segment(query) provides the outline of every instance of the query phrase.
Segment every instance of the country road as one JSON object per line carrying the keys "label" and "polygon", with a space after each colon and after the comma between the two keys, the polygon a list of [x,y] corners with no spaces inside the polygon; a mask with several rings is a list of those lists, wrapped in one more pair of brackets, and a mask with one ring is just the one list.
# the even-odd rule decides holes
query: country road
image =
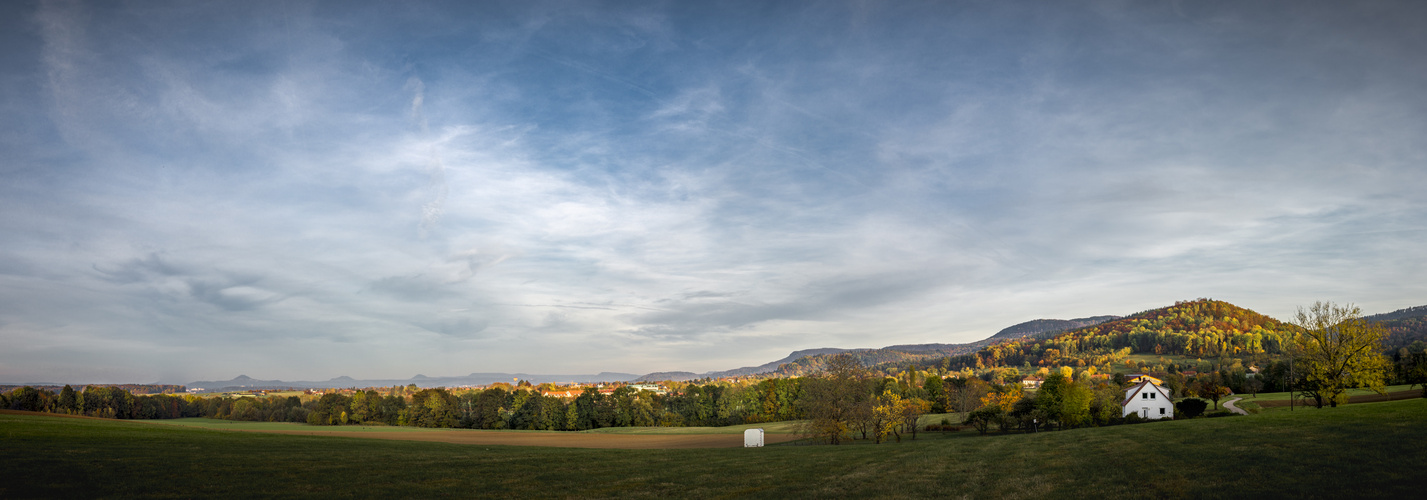
{"label": "country road", "polygon": [[1242,399],[1241,397],[1238,397],[1228,400],[1223,403],[1223,407],[1235,413],[1242,415],[1247,415],[1247,412],[1235,406],[1234,407],[1234,403]]}

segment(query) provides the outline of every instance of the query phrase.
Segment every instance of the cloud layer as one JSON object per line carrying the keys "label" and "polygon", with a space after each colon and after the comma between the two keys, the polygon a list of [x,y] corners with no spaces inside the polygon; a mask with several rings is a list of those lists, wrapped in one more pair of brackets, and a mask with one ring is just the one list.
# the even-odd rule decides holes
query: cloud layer
{"label": "cloud layer", "polygon": [[1427,64],[1421,56],[1427,9],[1413,2],[1091,3],[766,4],[432,3],[417,4],[47,3],[0,6],[0,235],[0,381],[125,382],[215,379],[246,373],[260,378],[399,377],[501,371],[556,373],[723,369],[762,363],[801,348],[974,341],[1026,319],[1129,313],[1197,297],[1216,297],[1280,317],[1315,299],[1356,302],[1372,313],[1427,303],[1427,204],[1419,191],[1427,177]]}

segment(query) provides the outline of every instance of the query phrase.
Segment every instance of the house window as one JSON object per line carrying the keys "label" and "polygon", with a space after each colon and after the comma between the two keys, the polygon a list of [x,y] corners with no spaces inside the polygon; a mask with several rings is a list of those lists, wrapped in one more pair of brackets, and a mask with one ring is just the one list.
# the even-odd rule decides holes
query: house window
{"label": "house window", "polygon": [[1155,399],[1155,393],[1149,393],[1150,399]]}
{"label": "house window", "polygon": [[1166,411],[1166,409],[1161,407],[1160,409],[1159,407],[1159,413],[1162,415],[1164,415]]}
{"label": "house window", "polygon": [[1148,399],[1148,394],[1142,394],[1142,399]]}

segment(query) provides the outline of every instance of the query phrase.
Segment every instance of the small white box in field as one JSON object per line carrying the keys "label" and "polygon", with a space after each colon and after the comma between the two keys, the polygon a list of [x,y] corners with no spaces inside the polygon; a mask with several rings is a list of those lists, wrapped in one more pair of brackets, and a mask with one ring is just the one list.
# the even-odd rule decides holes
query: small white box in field
{"label": "small white box in field", "polygon": [[764,446],[764,428],[751,428],[744,431],[744,447],[760,447]]}

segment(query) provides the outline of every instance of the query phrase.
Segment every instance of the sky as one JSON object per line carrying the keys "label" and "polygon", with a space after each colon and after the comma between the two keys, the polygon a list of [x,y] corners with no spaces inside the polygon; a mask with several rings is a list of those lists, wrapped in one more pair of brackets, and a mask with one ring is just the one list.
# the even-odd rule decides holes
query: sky
{"label": "sky", "polygon": [[398,378],[492,372],[563,374],[722,370],[767,363],[798,349],[972,342],[1029,319],[1129,314],[1206,296],[1283,319],[1317,300],[1357,304],[1368,314],[1427,304],[1427,3],[1414,1],[754,2],[7,2],[0,7],[0,382],[180,383],[245,375],[263,379]]}

